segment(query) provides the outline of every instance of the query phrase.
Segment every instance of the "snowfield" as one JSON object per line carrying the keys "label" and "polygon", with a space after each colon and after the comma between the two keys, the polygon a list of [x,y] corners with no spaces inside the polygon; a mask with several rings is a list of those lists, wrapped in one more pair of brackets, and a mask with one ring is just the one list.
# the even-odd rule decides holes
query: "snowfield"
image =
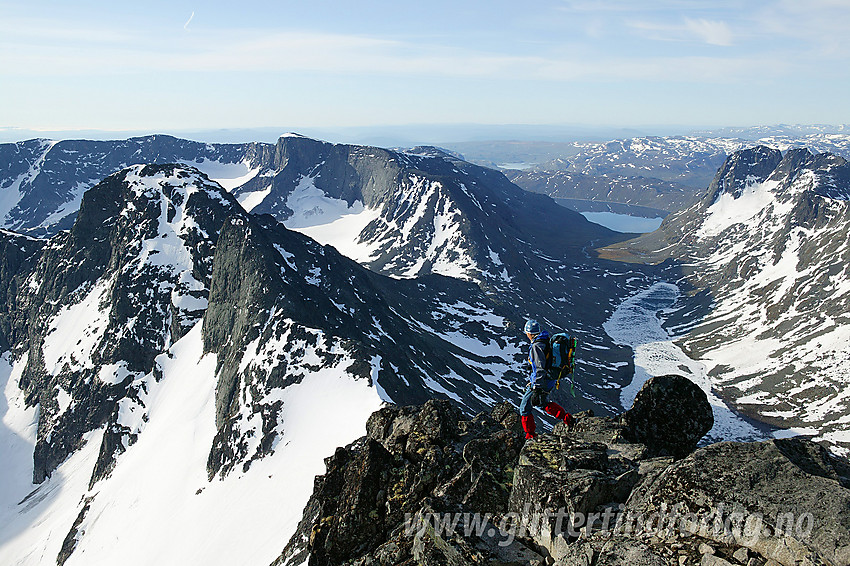
{"label": "snowfield", "polygon": [[[164,377],[160,382],[146,375],[147,395],[142,398],[148,417],[137,442],[121,455],[111,476],[89,488],[88,484],[98,452],[102,430],[88,434],[85,446],[71,456],[40,487],[31,484],[37,409],[25,409],[16,383],[25,360],[12,364],[6,354],[0,361],[0,380],[3,386],[3,427],[0,431],[0,468],[4,481],[0,496],[0,555],[4,564],[54,564],[66,534],[87,504],[77,531],[77,547],[66,564],[268,564],[276,558],[293,533],[312,490],[314,476],[325,472],[323,459],[365,433],[365,419],[382,405],[378,390],[336,368],[319,370],[279,393],[285,405],[280,420],[283,431],[271,456],[254,462],[249,470],[208,482],[206,464],[215,430],[216,355],[203,355],[200,322],[157,361]],[[127,410],[141,412],[141,407],[128,405]],[[121,419],[131,425],[129,416]]]}
{"label": "snowfield", "polygon": [[642,385],[652,377],[671,374],[683,375],[696,384],[705,392],[712,407],[714,418],[714,425],[702,442],[717,442],[729,440],[744,441],[763,440],[765,435],[732,410],[715,393],[704,363],[689,358],[663,327],[658,315],[673,307],[680,296],[679,288],[673,284],[661,282],[630,297],[620,305],[604,325],[604,330],[615,342],[629,346],[634,350],[635,373],[632,382],[621,391],[621,402],[624,409],[630,409]]}
{"label": "snowfield", "polygon": [[373,260],[377,249],[361,240],[361,233],[372,222],[380,217],[380,210],[366,208],[361,201],[356,201],[350,206],[345,201],[328,196],[314,184],[314,178],[304,176],[287,199],[286,206],[294,212],[284,223],[287,228],[300,232],[323,244],[333,246],[337,251],[355,261],[363,263]]}

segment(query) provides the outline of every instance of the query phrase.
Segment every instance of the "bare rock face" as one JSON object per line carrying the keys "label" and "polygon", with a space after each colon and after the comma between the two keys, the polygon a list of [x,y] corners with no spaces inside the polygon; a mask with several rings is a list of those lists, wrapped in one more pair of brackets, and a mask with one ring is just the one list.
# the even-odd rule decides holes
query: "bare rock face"
{"label": "bare rock face", "polygon": [[[606,566],[727,565],[750,566],[834,566],[850,564],[850,465],[811,441],[797,438],[756,443],[722,442],[687,453],[710,424],[710,409],[696,386],[674,375],[648,381],[627,417],[595,417],[590,412],[578,413],[575,427],[556,426],[551,434],[541,434],[536,441],[524,442],[516,411],[506,402],[467,421],[450,402],[432,400],[420,406],[384,407],[369,418],[366,436],[327,459],[327,474],[319,477],[300,526],[274,565],[373,565]],[[666,444],[669,430],[692,430],[686,444]],[[635,430],[643,432],[642,444],[630,440]],[[675,412],[658,408],[674,402],[681,404]]]}
{"label": "bare rock face", "polygon": [[680,527],[689,532],[722,543],[745,547],[781,564],[809,565],[824,564],[850,564],[850,495],[847,463],[833,457],[822,447],[808,440],[795,438],[754,443],[724,442],[701,448],[688,457],[675,463],[649,482],[645,492],[635,491],[627,504],[630,513],[646,515],[664,510],[674,510],[678,517],[693,519],[681,522]]}
{"label": "bare rock face", "polygon": [[681,458],[693,451],[699,441],[713,426],[713,413],[705,393],[695,384],[683,376],[675,375],[654,377],[646,382],[638,393],[631,409],[622,415],[622,421],[625,426],[624,436],[634,442],[643,443],[653,455]]}
{"label": "bare rock face", "polygon": [[485,515],[505,512],[510,494],[511,472],[522,446],[522,440],[514,428],[516,413],[506,404],[498,405],[491,414],[481,413],[471,420],[464,420],[460,411],[448,402],[431,400],[420,406],[386,407],[374,413],[367,423],[367,436],[345,448],[340,448],[326,462],[328,473],[317,478],[314,492],[297,531],[275,564],[288,565],[307,563],[312,565],[373,564],[419,563],[424,564],[452,564],[485,563],[489,555],[533,556],[537,554],[518,544],[498,546],[483,528],[480,536],[456,537],[444,530],[443,517],[451,523],[456,517],[459,525],[474,513]]}

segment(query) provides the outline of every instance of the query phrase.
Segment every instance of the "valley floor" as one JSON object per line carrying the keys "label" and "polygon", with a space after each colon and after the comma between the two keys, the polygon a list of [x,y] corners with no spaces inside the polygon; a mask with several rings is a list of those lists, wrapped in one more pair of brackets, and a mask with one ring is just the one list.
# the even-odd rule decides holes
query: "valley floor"
{"label": "valley floor", "polygon": [[624,409],[630,408],[639,390],[650,377],[671,374],[683,375],[698,385],[706,394],[712,406],[714,415],[714,426],[702,442],[707,443],[729,440],[740,441],[753,441],[766,439],[770,434],[766,426],[741,415],[728,406],[714,391],[705,364],[690,358],[675,342],[675,336],[671,336],[663,327],[659,315],[674,307],[681,295],[678,286],[665,282],[659,282],[625,300],[605,324],[603,330],[617,342],[631,347],[634,352],[635,373],[632,382],[621,391],[621,402]]}

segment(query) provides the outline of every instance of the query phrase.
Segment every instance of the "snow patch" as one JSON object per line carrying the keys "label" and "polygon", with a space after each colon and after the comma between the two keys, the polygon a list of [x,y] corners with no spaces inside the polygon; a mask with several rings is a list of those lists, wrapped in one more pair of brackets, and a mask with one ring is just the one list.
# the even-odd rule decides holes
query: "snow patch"
{"label": "snow patch", "polygon": [[729,193],[722,193],[708,209],[706,219],[696,234],[699,238],[716,236],[735,224],[746,223],[755,217],[763,210],[776,200],[772,191],[779,186],[779,181],[764,181],[766,182],[749,184],[738,198]]}
{"label": "snow patch", "polygon": [[185,161],[180,163],[196,168],[208,176],[207,177],[220,185],[228,192],[233,192],[235,189],[253,179],[259,173],[260,168],[256,167],[252,168],[250,162],[246,160],[234,163],[227,163],[215,160],[208,160],[204,157],[200,161],[194,162]]}
{"label": "snow patch", "polygon": [[712,407],[715,424],[707,436],[712,441],[731,440],[751,441],[763,439],[764,435],[731,410],[714,392],[704,364],[688,357],[661,325],[658,313],[674,306],[680,295],[679,288],[673,284],[661,282],[626,299],[603,325],[604,330],[616,343],[630,346],[634,351],[635,373],[632,382],[621,391],[621,404],[626,409],[631,407],[637,394],[644,383],[654,376],[673,374],[682,375],[696,384],[705,392]]}
{"label": "snow patch", "polygon": [[316,186],[312,177],[302,176],[299,183],[287,199],[286,206],[294,212],[284,223],[286,227],[306,235],[324,245],[331,245],[343,255],[359,262],[367,262],[371,260],[375,251],[373,247],[361,241],[360,235],[370,223],[380,217],[380,210],[367,208],[358,200],[349,205],[346,201],[328,196]]}
{"label": "snow patch", "polygon": [[242,206],[246,211],[250,212],[255,208],[260,205],[271,192],[272,189],[270,185],[268,188],[256,191],[244,193],[240,194],[237,199]]}
{"label": "snow patch", "polygon": [[[16,505],[37,486],[32,483],[33,467],[33,453],[36,441],[39,413],[38,407],[26,407],[24,392],[19,387],[19,381],[28,359],[27,353],[15,363],[8,352],[0,355],[0,479],[0,541],[6,539],[4,535],[10,532],[9,524],[17,513]],[[0,542],[0,554],[5,555],[2,544]]]}
{"label": "snow patch", "polygon": [[[812,437],[818,434],[818,430],[814,428],[800,428],[794,427],[789,429],[777,430],[772,433],[773,438],[779,439],[790,438],[798,436],[803,436]],[[850,441],[850,438],[849,438],[843,441]]]}
{"label": "snow patch", "polygon": [[109,321],[109,308],[108,297],[111,287],[111,280],[100,280],[93,287],[79,303],[63,307],[48,323],[48,329],[42,348],[46,370],[52,375],[57,375],[66,362],[72,369],[94,368],[91,357],[96,348],[100,344]]}

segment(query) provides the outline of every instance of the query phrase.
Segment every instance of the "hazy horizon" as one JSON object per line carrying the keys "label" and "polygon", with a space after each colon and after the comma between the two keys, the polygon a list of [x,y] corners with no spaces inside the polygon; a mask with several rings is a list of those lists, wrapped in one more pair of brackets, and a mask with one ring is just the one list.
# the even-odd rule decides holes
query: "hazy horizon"
{"label": "hazy horizon", "polygon": [[298,128],[276,127],[215,129],[187,131],[132,131],[84,130],[42,131],[17,128],[0,128],[0,143],[14,143],[33,139],[68,140],[117,140],[154,135],[168,135],[179,138],[211,143],[244,143],[257,142],[274,143],[284,133],[298,133],[312,138],[335,143],[347,143],[382,146],[403,147],[425,144],[458,144],[482,142],[506,142],[510,141],[550,143],[595,142],[646,136],[685,136],[739,130],[792,128],[803,129],[819,127],[830,133],[850,133],[850,125],[834,124],[783,124],[711,127],[685,126],[644,126],[622,127],[582,125],[462,124],[411,124],[395,126],[369,126],[338,128],[322,128],[306,127]]}

